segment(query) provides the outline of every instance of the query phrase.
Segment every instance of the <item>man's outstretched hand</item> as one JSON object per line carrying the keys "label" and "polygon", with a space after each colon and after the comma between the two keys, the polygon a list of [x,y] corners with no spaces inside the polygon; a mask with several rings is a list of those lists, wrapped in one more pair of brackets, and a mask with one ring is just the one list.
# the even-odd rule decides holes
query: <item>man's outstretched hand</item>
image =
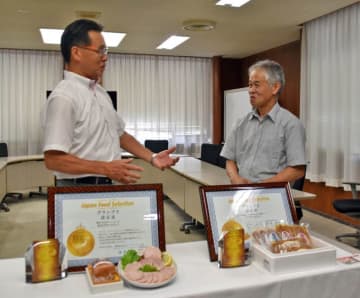
{"label": "man's outstretched hand", "polygon": [[180,157],[171,157],[170,154],[174,152],[175,152],[176,148],[175,146],[166,150],[159,152],[152,161],[152,165],[162,170],[163,170],[166,168],[168,168],[174,165],[178,162],[179,158]]}

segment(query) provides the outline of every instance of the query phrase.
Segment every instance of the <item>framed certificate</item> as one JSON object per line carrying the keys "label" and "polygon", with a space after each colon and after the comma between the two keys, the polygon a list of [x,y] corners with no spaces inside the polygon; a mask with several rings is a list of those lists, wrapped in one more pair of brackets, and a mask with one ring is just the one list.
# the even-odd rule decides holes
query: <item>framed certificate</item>
{"label": "framed certificate", "polygon": [[228,219],[233,218],[243,226],[245,231],[245,235],[249,235],[256,228],[268,225],[273,225],[281,221],[288,224],[292,224],[297,221],[295,207],[290,188],[289,183],[259,183],[261,184],[235,185],[200,186],[200,194],[205,226],[207,230],[207,236],[210,258],[211,262],[218,260],[218,241],[222,232],[222,226]]}
{"label": "framed certificate", "polygon": [[67,249],[68,271],[79,271],[84,270],[85,266],[96,259],[106,258],[117,264],[121,256],[129,249],[141,249],[147,246],[156,246],[165,251],[165,243],[162,184],[147,184],[126,186],[120,185],[60,187],[49,187],[48,192],[48,238],[56,238],[64,244]]}

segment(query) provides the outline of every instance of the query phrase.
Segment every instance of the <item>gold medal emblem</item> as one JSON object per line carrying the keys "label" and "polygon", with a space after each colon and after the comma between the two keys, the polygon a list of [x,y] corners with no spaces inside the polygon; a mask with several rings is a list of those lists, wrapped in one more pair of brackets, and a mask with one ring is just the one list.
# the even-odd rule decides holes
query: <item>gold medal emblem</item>
{"label": "gold medal emblem", "polygon": [[78,227],[68,236],[67,241],[67,247],[69,251],[72,255],[80,257],[88,255],[93,249],[95,244],[95,240],[94,237],[91,232],[87,230],[82,226],[81,225]]}

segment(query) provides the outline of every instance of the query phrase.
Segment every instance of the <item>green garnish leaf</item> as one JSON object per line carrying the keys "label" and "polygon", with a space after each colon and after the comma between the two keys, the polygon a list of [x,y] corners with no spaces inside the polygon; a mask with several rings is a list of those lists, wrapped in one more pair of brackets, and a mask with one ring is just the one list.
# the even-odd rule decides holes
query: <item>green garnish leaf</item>
{"label": "green garnish leaf", "polygon": [[140,258],[136,250],[131,249],[126,252],[121,259],[122,269],[124,270],[127,265],[134,262],[138,261]]}
{"label": "green garnish leaf", "polygon": [[158,268],[154,266],[147,264],[146,263],[143,267],[139,268],[140,271],[145,272],[154,272],[158,271]]}

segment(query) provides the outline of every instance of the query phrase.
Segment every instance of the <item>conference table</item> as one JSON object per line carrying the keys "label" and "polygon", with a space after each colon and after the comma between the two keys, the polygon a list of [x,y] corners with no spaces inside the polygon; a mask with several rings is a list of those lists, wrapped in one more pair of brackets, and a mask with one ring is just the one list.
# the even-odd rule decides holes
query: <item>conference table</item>
{"label": "conference table", "polygon": [[[144,289],[127,286],[111,292],[92,294],[89,287],[84,273],[71,273],[65,279],[43,283],[29,284],[25,283],[25,263],[23,258],[9,259],[0,260],[0,287],[1,297],[23,298],[74,297],[80,298],[93,296],[98,297],[199,297],[230,297],[253,298],[261,297],[272,298],[327,298],[331,297],[338,298],[358,298],[360,291],[360,262],[349,265],[337,262],[332,265],[296,272],[281,274],[270,273],[253,261],[249,266],[226,269],[220,269],[215,261],[210,263],[207,248],[207,243],[203,241],[194,242],[171,244],[167,245],[167,249],[172,255],[177,265],[177,276],[173,282],[164,287],[152,289]],[[337,256],[349,255],[348,253],[338,248]]]}
{"label": "conference table", "polygon": [[[225,185],[230,184],[230,182],[225,169],[200,160],[196,158],[188,156],[182,156],[177,164],[169,169],[162,171],[139,159],[134,159],[134,163],[144,168],[144,170],[141,174],[142,176],[138,183],[162,183],[164,192],[178,207],[182,209],[195,220],[204,224],[199,192],[199,186],[216,185]],[[306,200],[316,198],[315,194],[292,189],[292,195],[295,200]]]}
{"label": "conference table", "polygon": [[0,200],[6,193],[13,192],[17,192],[25,190],[32,190],[39,187],[46,187],[54,185],[54,177],[52,172],[45,168],[43,155],[27,155],[23,156],[18,156],[0,157]]}
{"label": "conference table", "polygon": [[[133,163],[139,165],[144,168],[141,179],[137,183],[141,184],[152,183],[161,183],[165,194],[177,205],[198,222],[203,223],[203,217],[199,193],[199,187],[205,185],[225,185],[230,183],[225,170],[222,168],[189,156],[180,156],[179,162],[174,166],[169,169],[162,171],[152,166],[148,163],[140,159],[135,158]],[[44,164],[44,159],[43,155],[29,155],[25,156],[4,157],[0,159],[0,199],[7,193],[27,190],[42,187],[54,186],[54,177],[51,171],[47,170]],[[303,200],[316,198],[314,194],[292,189],[292,195],[295,200]],[[130,155],[124,154],[125,157],[131,157]]]}

